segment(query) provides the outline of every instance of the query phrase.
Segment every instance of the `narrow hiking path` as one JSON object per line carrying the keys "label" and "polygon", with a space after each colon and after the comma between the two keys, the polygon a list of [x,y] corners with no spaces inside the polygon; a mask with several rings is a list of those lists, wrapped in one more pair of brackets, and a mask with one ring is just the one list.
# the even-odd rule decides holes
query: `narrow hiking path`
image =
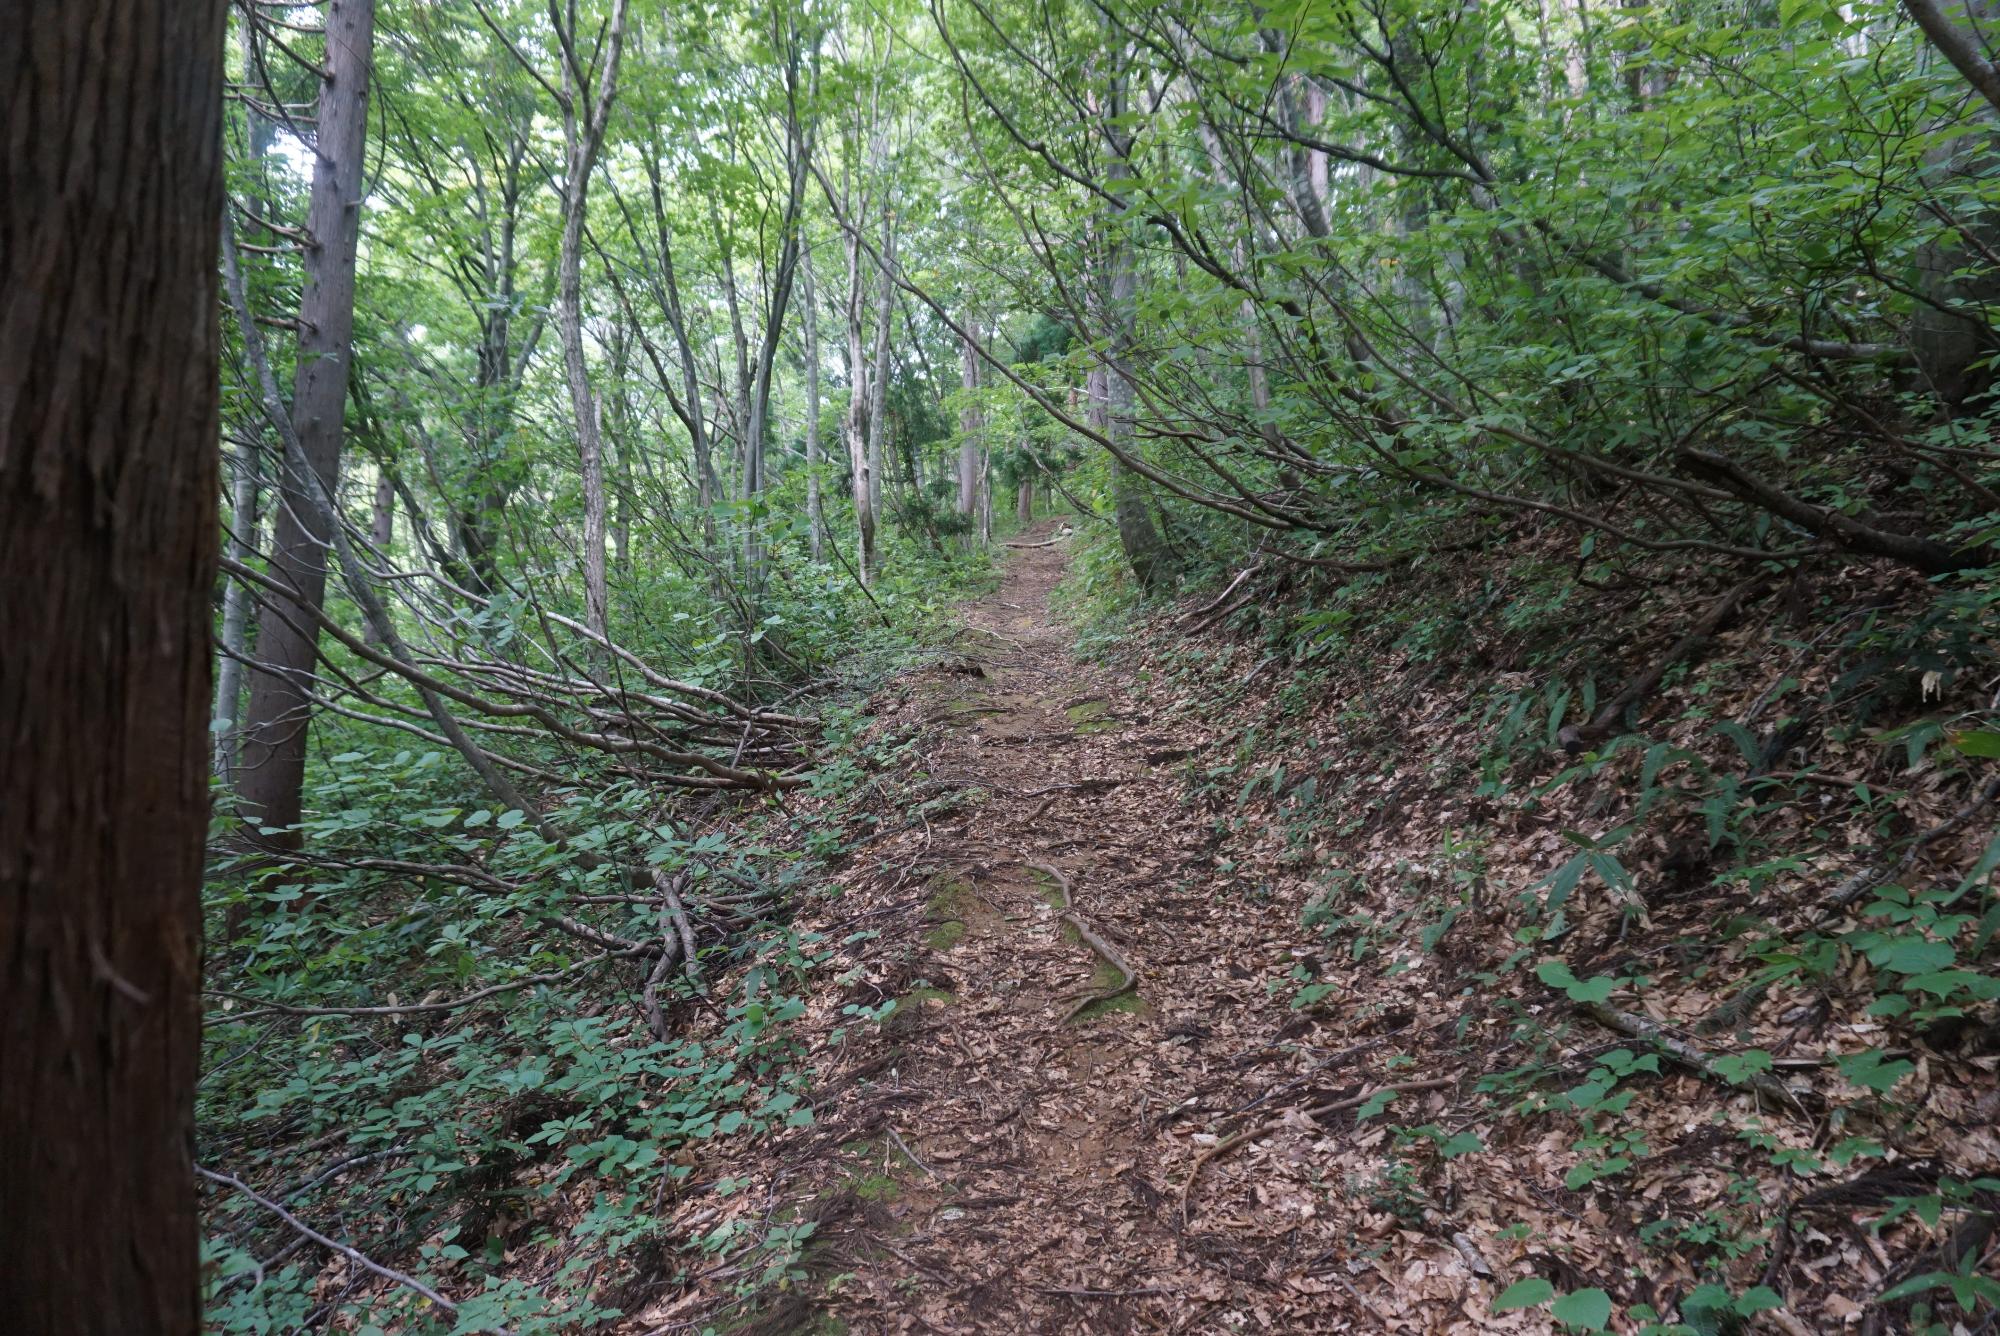
{"label": "narrow hiking path", "polygon": [[[841,949],[815,977],[799,1029],[811,1055],[815,1123],[717,1167],[743,1189],[727,1204],[691,1199],[689,1219],[711,1229],[719,1212],[756,1229],[803,1216],[816,1222],[804,1281],[756,1326],[767,1331],[1058,1332],[1388,1330],[1383,1311],[1441,1299],[1451,1320],[1394,1330],[1480,1330],[1485,1301],[1467,1292],[1464,1261],[1447,1239],[1422,1240],[1438,1264],[1358,1279],[1387,1249],[1357,1246],[1358,1217],[1327,1214],[1327,1192],[1344,1188],[1314,1144],[1353,1135],[1353,1111],[1382,1080],[1367,1058],[1381,1040],[1336,1046],[1268,984],[1299,964],[1297,907],[1223,889],[1221,840],[1176,767],[1204,741],[1199,719],[1157,720],[1149,685],[1076,660],[1049,604],[1068,546],[1059,541],[1011,552],[1000,589],[966,609],[962,657],[902,678],[874,702],[871,748],[881,760],[882,825],[839,873],[843,892],[814,927]],[[693,1292],[651,1311],[657,1323],[694,1310]],[[1375,1014],[1349,1033],[1392,1030],[1410,1018]],[[1401,1222],[1384,1211],[1364,1233],[1393,1237]]]}

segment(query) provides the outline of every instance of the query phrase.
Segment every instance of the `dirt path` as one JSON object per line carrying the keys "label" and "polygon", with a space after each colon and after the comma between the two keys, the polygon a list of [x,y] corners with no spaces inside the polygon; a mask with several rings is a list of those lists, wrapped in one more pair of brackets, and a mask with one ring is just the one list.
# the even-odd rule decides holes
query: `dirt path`
{"label": "dirt path", "polygon": [[[842,947],[801,1022],[815,1065],[815,1126],[773,1148],[726,1170],[762,1185],[740,1197],[773,1221],[797,1212],[817,1221],[804,1284],[760,1325],[764,1331],[1060,1332],[1388,1330],[1350,1278],[1357,1269],[1326,1210],[1310,1143],[1339,1133],[1308,1119],[1302,1106],[1372,1087],[1340,1054],[1290,1039],[1308,1026],[1265,981],[1293,964],[1298,909],[1223,894],[1213,822],[1183,801],[1191,722],[1156,723],[1144,685],[1078,663],[1047,604],[1067,556],[1060,543],[1013,552],[1002,587],[967,610],[963,660],[907,677],[877,702],[873,737],[897,801],[841,874],[846,891],[820,930],[840,942],[860,928],[880,935]],[[1295,1136],[1222,1144],[1292,1105]],[[1093,935],[1137,974],[1131,991],[1077,1008],[1121,982],[1121,971],[1084,939]],[[1067,878],[1084,935],[1061,912],[1059,884],[1037,862]],[[895,1009],[879,1027],[852,1013],[888,1003]],[[1196,1161],[1220,1148],[1185,1201]]]}

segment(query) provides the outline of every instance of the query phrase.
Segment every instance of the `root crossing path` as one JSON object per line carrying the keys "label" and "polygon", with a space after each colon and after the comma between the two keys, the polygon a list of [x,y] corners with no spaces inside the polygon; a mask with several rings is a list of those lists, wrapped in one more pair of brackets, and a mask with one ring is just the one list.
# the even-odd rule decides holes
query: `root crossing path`
{"label": "root crossing path", "polygon": [[[1210,809],[1189,803],[1189,764],[1204,742],[1200,720],[1174,716],[1162,685],[1078,662],[1047,604],[1068,552],[1059,542],[1012,551],[1001,589],[966,609],[962,656],[897,681],[878,698],[869,738],[879,822],[838,872],[842,892],[805,919],[837,954],[811,976],[800,1031],[812,1070],[813,1125],[741,1147],[717,1171],[737,1192],[693,1195],[679,1209],[706,1231],[720,1214],[782,1243],[802,1220],[814,1225],[795,1255],[795,1278],[752,1319],[758,1330],[983,1333],[1479,1330],[1467,1311],[1413,1325],[1389,1315],[1409,1302],[1379,1259],[1353,1247],[1353,1223],[1329,1212],[1340,1171],[1330,1149],[1355,1137],[1354,1112],[1383,1081],[1363,1055],[1329,1050],[1271,981],[1297,964],[1298,907],[1266,904],[1222,873],[1229,856]],[[658,1330],[718,1297],[695,1289],[651,1309]]]}

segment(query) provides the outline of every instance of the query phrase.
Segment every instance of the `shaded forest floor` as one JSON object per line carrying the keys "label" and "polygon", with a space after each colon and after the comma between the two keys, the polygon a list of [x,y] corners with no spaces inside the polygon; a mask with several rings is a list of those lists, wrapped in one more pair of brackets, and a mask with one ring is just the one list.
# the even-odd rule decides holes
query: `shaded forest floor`
{"label": "shaded forest floor", "polygon": [[[1309,1156],[1276,1175],[1220,1162],[1184,1194],[1189,1169],[1220,1142],[1204,1125],[1229,1110],[1267,1119],[1290,1107],[1301,1131],[1315,1128],[1298,1106],[1373,1086],[1372,1066],[1287,1042],[1300,1020],[1261,980],[1297,935],[1297,906],[1223,902],[1212,887],[1217,851],[1210,830],[1183,802],[1178,763],[1200,739],[1159,724],[1131,680],[1076,661],[1047,603],[1064,565],[1063,543],[1014,552],[1000,590],[967,609],[962,655],[903,679],[875,704],[874,749],[898,755],[902,819],[856,850],[818,927],[837,941],[864,930],[821,975],[801,1027],[815,1069],[815,1124],[710,1169],[749,1182],[722,1210],[815,1220],[806,1284],[760,1316],[763,1329],[963,1332],[1338,1329],[1358,1319],[1347,1226],[1315,1207]],[[712,1297],[694,1290],[643,1315],[656,1326]],[[682,1209],[712,1229],[717,1202],[694,1196]],[[1449,1245],[1434,1261],[1445,1271],[1465,1266]],[[879,1027],[860,1014],[892,1008]]]}
{"label": "shaded forest floor", "polygon": [[[1562,831],[1608,809],[1615,786],[1520,800],[1477,797],[1479,735],[1449,683],[1415,670],[1320,686],[1302,729],[1276,723],[1299,705],[1258,647],[1161,634],[1214,621],[1199,609],[1152,624],[1153,640],[1083,664],[1049,606],[1067,545],[1052,541],[1012,553],[1001,588],[967,608],[959,654],[897,679],[875,697],[860,748],[870,778],[860,798],[793,816],[846,823],[834,894],[808,902],[798,926],[822,935],[835,958],[808,978],[795,1034],[811,1072],[812,1126],[712,1144],[674,1206],[671,1234],[793,1240],[758,1280],[752,1260],[716,1267],[648,1301],[631,1330],[946,1332],[1554,1331],[1546,1307],[1495,1315],[1494,1299],[1523,1279],[1590,1304],[1597,1291],[1689,1321],[1701,1287],[1743,1307],[1714,1317],[1714,1331],[1885,1330],[1866,1301],[1897,1281],[1986,1247],[1911,1217],[1872,1227],[1892,1205],[1999,1165],[1992,1033],[1976,1024],[1947,1037],[1967,1062],[1918,1067],[1887,1104],[1832,1074],[1844,1042],[1877,1030],[1842,977],[1740,989],[1756,959],[1711,933],[1715,915],[1755,909],[1806,916],[1881,834],[1856,829],[1845,860],[1811,870],[1797,907],[1706,883],[1662,836],[1643,909],[1583,884],[1561,954],[1594,984],[1554,984],[1516,944],[1510,899],[1574,853]],[[1991,836],[1991,791],[1922,851],[1922,868],[1962,872]],[[1903,830],[1941,829],[1966,796],[1918,777],[1881,818]],[[1756,642],[1744,631],[1742,689],[1747,701],[1766,687]]]}

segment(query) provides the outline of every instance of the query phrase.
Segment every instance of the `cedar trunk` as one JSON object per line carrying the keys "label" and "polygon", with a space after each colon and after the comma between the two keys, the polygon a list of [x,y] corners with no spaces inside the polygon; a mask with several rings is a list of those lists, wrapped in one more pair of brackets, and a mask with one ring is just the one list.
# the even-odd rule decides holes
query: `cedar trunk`
{"label": "cedar trunk", "polygon": [[4,0],[0,7],[0,376],[0,635],[6,646],[0,696],[0,1174],[7,1254],[0,1270],[0,1327],[24,1333],[194,1334],[199,1321],[195,1200],[189,1160],[199,1048],[200,886],[207,803],[210,609],[218,522],[218,327],[214,257],[221,216],[222,0]]}

